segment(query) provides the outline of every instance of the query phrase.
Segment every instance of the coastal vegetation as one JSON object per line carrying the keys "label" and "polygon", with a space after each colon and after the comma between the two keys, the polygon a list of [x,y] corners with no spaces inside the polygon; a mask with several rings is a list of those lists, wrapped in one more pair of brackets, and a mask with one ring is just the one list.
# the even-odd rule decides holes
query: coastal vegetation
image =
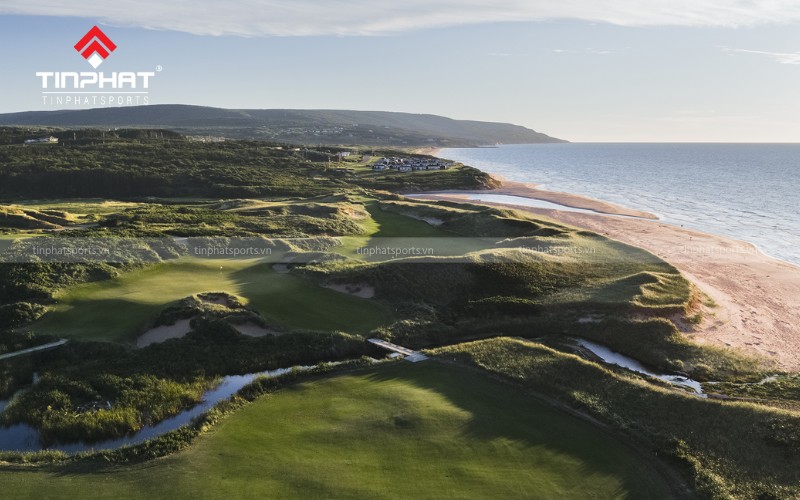
{"label": "coastal vegetation", "polygon": [[315,196],[341,191],[356,191],[360,188],[411,191],[481,187],[491,182],[488,175],[473,168],[458,166],[447,170],[424,172],[414,175],[371,174],[371,169],[364,168],[361,174],[333,166],[332,161],[336,160],[336,148],[299,148],[283,144],[250,141],[200,142],[168,134],[162,139],[130,139],[125,131],[96,132],[80,131],[52,132],[62,140],[55,146],[37,147],[14,144],[0,148],[0,198],[15,200],[51,198],[87,198],[198,197],[229,198]]}
{"label": "coastal vegetation", "polygon": [[[5,399],[0,424],[32,426],[43,444],[101,441],[126,436],[194,407],[223,377],[326,362],[345,362],[339,375],[329,366],[306,378],[260,379],[187,426],[135,447],[68,456],[59,452],[1,453],[0,462],[41,464],[27,468],[0,467],[0,476],[14,494],[46,496],[75,488],[91,489],[99,496],[150,493],[153,473],[178,491],[225,495],[248,482],[253,494],[283,496],[309,492],[320,496],[393,495],[393,476],[418,478],[410,491],[446,488],[474,497],[489,491],[517,495],[536,490],[544,496],[599,494],[659,498],[687,494],[682,477],[694,492],[710,498],[789,498],[800,494],[792,478],[800,457],[797,378],[777,371],[765,360],[693,342],[675,326],[697,315],[702,296],[672,265],[641,249],[527,213],[466,203],[420,201],[402,194],[417,190],[492,186],[493,180],[469,167],[406,174],[372,171],[367,151],[354,149],[346,159],[335,156],[342,148],[302,148],[248,141],[201,143],[159,131],[59,131],[60,145],[20,146],[14,128],[0,135],[10,138],[0,155],[0,355],[65,338],[70,342],[60,348],[0,361],[0,399]],[[579,347],[576,339],[592,340],[655,370],[699,381],[709,398],[608,365]],[[371,365],[384,354],[365,339],[375,337],[432,353],[432,362]],[[98,252],[51,259],[33,249],[54,246],[73,250],[89,246]],[[157,328],[175,329],[174,333],[144,344],[137,341]],[[153,467],[138,462],[175,453]],[[211,484],[212,470],[232,479]],[[181,478],[189,474],[204,478],[193,485]]]}
{"label": "coastal vegetation", "polygon": [[[651,445],[661,457],[669,457],[689,472],[699,493],[714,498],[793,498],[800,494],[797,478],[800,457],[797,453],[800,445],[800,418],[794,413],[747,402],[731,402],[714,399],[703,399],[673,391],[658,389],[625,371],[613,370],[537,343],[516,339],[498,338],[437,349],[433,351],[437,356],[485,370],[596,418],[629,435],[635,435]],[[736,438],[745,432],[746,438]]]}
{"label": "coastal vegetation", "polygon": [[[241,495],[270,497],[427,496],[433,491],[445,490],[460,497],[478,498],[500,494],[507,496],[629,496],[639,498],[668,498],[672,487],[657,468],[611,436],[597,432],[592,425],[565,414],[529,397],[520,399],[514,389],[463,369],[425,363],[412,366],[388,366],[304,381],[282,388],[225,417],[211,433],[200,436],[192,446],[160,461],[157,467],[139,463],[106,465],[92,461],[80,461],[65,467],[57,465],[0,470],[0,478],[7,493],[17,495],[66,495],[79,492],[86,497],[138,497],[145,495],[188,497]],[[102,474],[113,476],[115,481],[97,481]]]}

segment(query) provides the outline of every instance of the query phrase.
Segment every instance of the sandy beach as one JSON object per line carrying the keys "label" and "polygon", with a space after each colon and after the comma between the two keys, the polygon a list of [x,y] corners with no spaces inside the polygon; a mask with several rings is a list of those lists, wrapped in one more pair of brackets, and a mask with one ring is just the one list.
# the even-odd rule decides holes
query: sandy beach
{"label": "sandy beach", "polygon": [[516,196],[534,199],[567,206],[606,214],[621,215],[656,220],[657,216],[651,213],[633,209],[575,194],[539,189],[536,185],[506,180],[496,174],[491,175],[502,184],[497,188],[491,190],[473,191],[444,191],[436,194],[446,194],[456,198],[466,199],[470,194],[490,194]]}
{"label": "sandy beach", "polygon": [[[736,348],[772,359],[780,368],[800,373],[800,267],[765,255],[749,243],[650,220],[654,216],[583,197],[540,190],[536,186],[501,180],[501,187],[480,193],[521,196],[615,215],[637,215],[642,218],[583,213],[483,202],[471,202],[510,207],[542,216],[573,226],[590,230],[620,241],[646,249],[671,263],[717,304],[712,307],[704,306],[704,320],[698,325],[679,325],[683,331],[697,341]],[[419,198],[467,201],[469,192],[447,192],[426,195]]]}

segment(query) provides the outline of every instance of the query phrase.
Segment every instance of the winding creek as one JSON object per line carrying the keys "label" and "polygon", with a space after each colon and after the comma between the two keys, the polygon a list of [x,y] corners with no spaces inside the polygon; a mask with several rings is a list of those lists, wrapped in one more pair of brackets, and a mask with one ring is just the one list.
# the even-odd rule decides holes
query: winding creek
{"label": "winding creek", "polygon": [[[316,368],[313,366],[297,366],[242,375],[225,376],[216,387],[204,393],[201,402],[197,405],[159,423],[147,426],[132,434],[119,438],[90,443],[84,442],[60,443],[45,447],[40,442],[38,430],[26,424],[19,424],[8,427],[0,427],[0,451],[12,451],[29,452],[45,450],[55,450],[71,453],[90,451],[109,450],[140,443],[167,433],[189,423],[195,418],[206,412],[218,403],[231,397],[241,389],[261,377],[273,378],[295,370],[306,371]],[[0,412],[4,411],[14,397],[7,400],[0,400]]]}
{"label": "winding creek", "polygon": [[[19,424],[7,427],[0,427],[0,451],[34,452],[44,450],[55,450],[71,453],[117,449],[124,446],[139,444],[145,441],[162,435],[188,424],[195,418],[206,412],[218,403],[231,397],[244,387],[261,377],[277,377],[290,372],[294,369],[304,371],[312,370],[315,366],[298,366],[241,375],[224,376],[217,386],[204,393],[200,403],[172,417],[155,424],[146,426],[140,430],[124,437],[89,443],[83,442],[57,443],[46,447],[41,444],[39,433],[36,429],[26,424]],[[583,339],[574,338],[574,342],[598,357],[605,363],[611,364],[691,390],[697,396],[706,397],[700,382],[682,376],[655,373],[636,360],[616,352],[605,346]],[[16,395],[7,400],[0,400],[0,414],[10,403]]]}
{"label": "winding creek", "polygon": [[591,352],[606,363],[616,365],[634,372],[638,373],[676,385],[690,389],[693,393],[701,397],[707,397],[700,382],[683,376],[677,375],[661,374],[653,372],[648,369],[640,362],[634,359],[616,352],[605,346],[583,339],[573,339],[577,344]]}
{"label": "winding creek", "polygon": [[[155,424],[146,426],[140,430],[124,437],[96,442],[82,442],[60,443],[45,447],[41,444],[38,431],[27,424],[19,424],[7,427],[0,427],[0,451],[34,452],[44,450],[55,450],[71,453],[117,449],[124,446],[134,445],[162,435],[188,424],[195,418],[208,411],[218,403],[231,397],[244,387],[261,377],[274,378],[288,373],[293,370],[306,371],[312,370],[316,366],[297,366],[241,375],[222,376],[221,382],[212,389],[204,393],[200,403],[172,417]],[[619,353],[603,345],[580,338],[573,338],[574,343],[592,353],[605,363],[610,364],[687,389],[694,395],[704,398],[708,397],[700,382],[684,376],[658,373],[654,372],[637,360]],[[0,400],[0,414],[11,402],[23,389],[7,400]],[[755,384],[771,383],[777,376],[770,376]],[[37,381],[39,375],[35,375],[33,384]],[[333,365],[342,364],[334,361]]]}

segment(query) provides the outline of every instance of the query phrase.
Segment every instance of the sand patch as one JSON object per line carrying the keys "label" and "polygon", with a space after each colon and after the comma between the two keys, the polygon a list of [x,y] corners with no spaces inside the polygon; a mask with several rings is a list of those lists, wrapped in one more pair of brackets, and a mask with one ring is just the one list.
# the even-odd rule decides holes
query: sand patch
{"label": "sand patch", "polygon": [[228,307],[228,301],[226,297],[220,296],[214,297],[199,297],[202,302],[213,304],[224,306]]}
{"label": "sand patch", "polygon": [[346,293],[358,297],[366,299],[372,299],[375,295],[375,290],[372,286],[364,284],[329,284],[323,286],[325,287],[341,293]]}
{"label": "sand patch", "polygon": [[444,224],[445,220],[434,217],[426,217],[408,213],[400,212],[401,214],[413,219],[423,221],[433,226],[437,227]]}
{"label": "sand patch", "polygon": [[275,336],[280,335],[280,332],[270,329],[264,327],[257,324],[250,322],[240,324],[232,324],[232,326],[243,335],[250,337],[256,337],[254,338],[263,337],[269,335],[273,335]]}
{"label": "sand patch", "polygon": [[291,270],[291,269],[290,265],[282,263],[277,263],[272,266],[272,268],[276,273],[281,274],[288,274]]}
{"label": "sand patch", "polygon": [[438,226],[443,225],[445,221],[441,219],[433,217],[421,217],[420,220],[422,220],[433,226]]}
{"label": "sand patch", "polygon": [[137,340],[137,347],[142,348],[152,344],[162,343],[167,340],[177,338],[181,338],[188,334],[191,330],[190,319],[177,320],[173,325],[163,325],[152,328],[140,336]]}

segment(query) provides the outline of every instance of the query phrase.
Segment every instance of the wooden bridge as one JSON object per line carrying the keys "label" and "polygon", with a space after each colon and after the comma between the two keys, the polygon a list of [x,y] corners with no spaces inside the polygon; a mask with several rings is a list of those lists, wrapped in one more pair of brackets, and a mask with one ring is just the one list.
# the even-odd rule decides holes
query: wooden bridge
{"label": "wooden bridge", "polygon": [[37,346],[22,350],[4,354],[0,355],[0,361],[24,355],[56,348],[60,347],[66,344],[69,340],[64,339],[59,341]]}
{"label": "wooden bridge", "polygon": [[384,349],[403,355],[405,360],[412,362],[424,361],[427,357],[421,353],[383,340],[374,338],[372,338],[367,340],[373,344]]}

